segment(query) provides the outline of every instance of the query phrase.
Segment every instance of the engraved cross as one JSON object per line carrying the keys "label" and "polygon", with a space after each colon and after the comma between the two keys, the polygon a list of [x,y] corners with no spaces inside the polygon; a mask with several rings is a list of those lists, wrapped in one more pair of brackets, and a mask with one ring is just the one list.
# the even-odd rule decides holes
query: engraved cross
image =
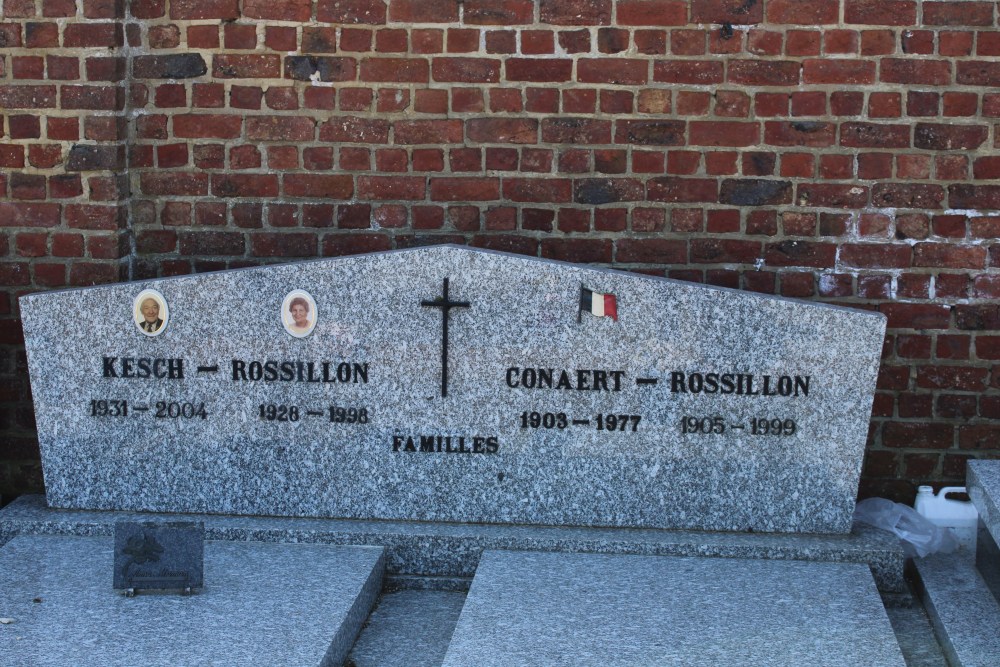
{"label": "engraved cross", "polygon": [[443,282],[443,295],[433,300],[421,300],[421,306],[428,307],[441,308],[442,316],[442,354],[441,397],[446,397],[448,385],[448,358],[449,324],[450,309],[455,308],[469,308],[472,304],[462,301],[450,301],[449,296],[449,277],[444,277]]}

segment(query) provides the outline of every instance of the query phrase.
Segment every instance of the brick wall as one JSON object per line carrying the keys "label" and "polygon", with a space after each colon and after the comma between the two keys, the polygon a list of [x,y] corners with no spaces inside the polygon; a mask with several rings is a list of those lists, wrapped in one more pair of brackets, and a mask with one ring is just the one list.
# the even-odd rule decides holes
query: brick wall
{"label": "brick wall", "polygon": [[0,403],[0,493],[9,495],[41,486],[15,297],[27,291],[448,242],[602,265],[749,290],[881,310],[890,318],[861,493],[908,499],[916,483],[961,481],[968,456],[1000,456],[1000,53],[997,3],[888,0],[149,0],[3,0],[0,21]]}

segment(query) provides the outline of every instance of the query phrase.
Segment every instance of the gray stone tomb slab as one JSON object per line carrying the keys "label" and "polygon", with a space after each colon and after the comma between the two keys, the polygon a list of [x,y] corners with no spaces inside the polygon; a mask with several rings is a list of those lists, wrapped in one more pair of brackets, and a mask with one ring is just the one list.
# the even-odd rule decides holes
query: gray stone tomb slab
{"label": "gray stone tomb slab", "polygon": [[[20,301],[49,503],[61,508],[526,524],[845,534],[850,531],[885,323],[880,314],[461,247],[439,246],[353,257],[29,295]],[[281,321],[294,290],[305,290],[314,305],[308,327]],[[162,300],[155,332],[141,328],[146,293]]]}
{"label": "gray stone tomb slab", "polygon": [[904,660],[869,572],[861,565],[728,559],[546,554],[496,551],[484,553],[442,667],[592,666],[681,665],[688,667],[727,667],[734,665],[857,667],[904,667]]}
{"label": "gray stone tomb slab", "polygon": [[205,550],[205,588],[193,596],[150,595],[127,598],[111,589],[112,538],[19,536],[0,549],[0,616],[13,619],[12,624],[0,626],[0,664],[13,667],[66,667],[72,665],[111,667],[202,665],[306,666],[329,667],[343,663],[379,592],[384,568],[381,548],[222,542],[207,542]]}

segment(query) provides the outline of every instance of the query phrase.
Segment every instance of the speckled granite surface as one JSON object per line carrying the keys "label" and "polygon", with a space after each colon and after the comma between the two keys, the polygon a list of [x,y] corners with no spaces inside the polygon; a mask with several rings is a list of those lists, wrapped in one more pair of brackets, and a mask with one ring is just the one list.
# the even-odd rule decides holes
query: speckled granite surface
{"label": "speckled granite surface", "polygon": [[330,666],[342,664],[378,594],[382,572],[381,549],[251,543],[207,542],[204,591],[192,596],[140,595],[131,599],[110,589],[113,551],[111,538],[20,536],[0,550],[0,617],[13,618],[14,623],[0,626],[0,664],[11,667],[64,667],[75,665],[94,667],[177,667],[181,665]]}
{"label": "speckled granite surface", "polygon": [[979,512],[979,517],[992,536],[995,543],[1000,543],[1000,460],[972,460],[968,462],[967,473],[967,489],[970,497]]}
{"label": "speckled granite surface", "polygon": [[843,564],[576,554],[572,555],[490,551],[483,555],[442,667],[600,666],[671,665],[699,667],[823,665],[827,667],[904,667],[904,661],[872,579],[863,566]]}
{"label": "speckled granite surface", "polygon": [[[21,305],[47,492],[54,507],[530,524],[678,528],[768,532],[847,533],[851,523],[885,324],[883,315],[619,272],[456,247],[438,247],[22,296]],[[285,297],[299,288],[313,297],[315,326],[305,337],[287,332],[281,318]],[[162,294],[170,316],[154,337],[138,329],[136,300],[146,288]],[[582,288],[616,296],[618,320],[579,312]],[[450,310],[446,397],[443,393],[443,289],[447,278],[450,300],[470,304]]]}
{"label": "speckled granite surface", "polygon": [[560,527],[481,525],[447,523],[251,517],[208,515],[158,515],[138,513],[48,509],[42,496],[23,496],[0,511],[0,543],[13,533],[42,534],[110,535],[115,520],[162,520],[166,517],[205,521],[207,539],[220,540],[352,544],[385,546],[388,574],[439,577],[472,577],[484,549],[496,549],[685,556],[708,556],[858,563],[869,565],[882,591],[903,591],[906,587],[903,577],[904,556],[897,539],[890,533],[857,523],[848,535],[805,535]]}
{"label": "speckled granite surface", "polygon": [[1000,664],[1000,605],[975,567],[972,554],[958,552],[954,554],[940,554],[914,560],[918,572],[922,598],[935,629],[938,638],[952,667],[995,667]]}

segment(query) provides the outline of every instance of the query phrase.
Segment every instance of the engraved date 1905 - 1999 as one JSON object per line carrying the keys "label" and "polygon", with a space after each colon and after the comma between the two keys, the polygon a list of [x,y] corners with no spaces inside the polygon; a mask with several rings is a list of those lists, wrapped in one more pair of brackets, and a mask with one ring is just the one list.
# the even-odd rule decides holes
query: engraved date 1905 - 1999
{"label": "engraved date 1905 - 1999", "polygon": [[[730,423],[720,415],[706,416],[694,416],[686,415],[681,418],[681,428],[682,434],[712,435],[720,435],[729,431],[746,432],[747,426],[742,423]],[[798,428],[794,419],[788,419],[761,417],[754,417],[749,420],[749,434],[757,436],[790,436],[795,434]]]}

